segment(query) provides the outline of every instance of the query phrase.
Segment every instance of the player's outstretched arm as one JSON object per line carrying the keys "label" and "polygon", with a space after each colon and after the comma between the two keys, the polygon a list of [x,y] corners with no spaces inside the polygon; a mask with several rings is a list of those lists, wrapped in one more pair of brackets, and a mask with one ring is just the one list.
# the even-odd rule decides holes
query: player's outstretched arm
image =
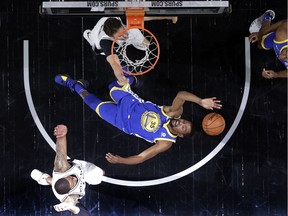
{"label": "player's outstretched arm", "polygon": [[56,154],[54,162],[54,171],[59,172],[63,172],[69,169],[71,166],[67,161],[67,140],[66,135],[68,130],[66,126],[64,125],[57,125],[54,129],[54,136],[57,138],[56,143]]}
{"label": "player's outstretched arm", "polygon": [[286,26],[287,24],[287,20],[282,20],[280,21],[279,21],[273,24],[269,25],[262,25],[262,26],[259,32],[259,36],[260,34],[262,39],[262,36],[268,34],[268,33],[277,31],[278,29]]}
{"label": "player's outstretched arm", "polygon": [[168,16],[166,17],[144,17],[144,21],[148,21],[159,20],[171,20],[173,24],[176,24],[178,20],[178,17],[176,16]]}
{"label": "player's outstretched arm", "polygon": [[70,211],[72,213],[77,215],[78,216],[89,216],[91,215],[87,209],[78,201],[79,197],[78,195],[71,195],[67,197],[65,201],[59,204],[55,205],[54,204],[54,209],[58,212],[66,211]]}
{"label": "player's outstretched arm", "polygon": [[106,159],[109,163],[116,164],[121,164],[132,165],[139,164],[145,161],[154,157],[160,153],[166,151],[171,148],[171,147],[173,143],[169,141],[159,140],[161,141],[159,141],[149,148],[140,153],[140,154],[128,157],[125,158],[118,155],[114,155],[110,153],[107,153],[106,155]]}
{"label": "player's outstretched arm", "polygon": [[[271,21],[267,21],[263,23],[261,28],[259,32],[255,32],[250,35],[249,37],[249,41],[252,43],[258,42],[258,48],[263,49],[261,44],[262,38],[265,35],[272,32],[277,32],[277,34],[281,34],[279,39],[277,38],[277,40],[283,40],[281,36],[286,33],[287,35],[287,20],[282,20],[272,24],[271,25]],[[286,38],[285,35],[284,37]],[[277,35],[275,36],[277,37]],[[279,35],[278,36],[279,38]]]}
{"label": "player's outstretched arm", "polygon": [[276,72],[272,70],[267,70],[263,69],[262,74],[263,77],[267,79],[280,78],[288,78],[288,69],[277,72]]}
{"label": "player's outstretched arm", "polygon": [[[113,55],[109,55],[106,59],[108,63],[109,63],[113,70],[114,74],[117,79],[119,84],[122,85],[124,85],[128,83],[128,79],[126,78],[121,70],[116,64],[114,61],[114,58],[118,61],[119,61],[117,55],[116,56],[115,53],[113,58]],[[119,64],[120,66],[120,63]]]}
{"label": "player's outstretched arm", "polygon": [[219,109],[221,109],[222,105],[221,104],[220,105],[221,101],[216,99],[216,97],[206,98],[202,99],[192,93],[185,91],[179,91],[177,95],[174,99],[171,106],[165,106],[164,109],[165,113],[170,116],[173,117],[178,117],[182,115],[183,111],[183,106],[186,101],[195,103],[201,106],[206,109],[210,109],[213,110],[214,108]]}
{"label": "player's outstretched arm", "polygon": [[72,203],[62,202],[62,203],[55,205],[54,204],[54,208],[57,212],[68,211],[72,212],[74,214],[78,214],[80,212],[80,208],[73,204]]}

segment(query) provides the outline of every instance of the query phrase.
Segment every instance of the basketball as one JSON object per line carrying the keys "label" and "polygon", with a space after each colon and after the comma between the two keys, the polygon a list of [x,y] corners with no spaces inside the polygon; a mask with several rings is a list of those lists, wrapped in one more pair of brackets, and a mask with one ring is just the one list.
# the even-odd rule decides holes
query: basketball
{"label": "basketball", "polygon": [[215,136],[220,134],[224,131],[225,127],[225,120],[222,115],[221,115],[217,113],[209,113],[203,118],[202,123],[202,127],[205,133],[211,136]]}

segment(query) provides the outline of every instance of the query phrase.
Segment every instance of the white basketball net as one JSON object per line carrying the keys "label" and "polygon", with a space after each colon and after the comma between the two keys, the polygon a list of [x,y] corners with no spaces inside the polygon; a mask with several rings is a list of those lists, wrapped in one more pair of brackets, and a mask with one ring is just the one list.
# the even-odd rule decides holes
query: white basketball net
{"label": "white basketball net", "polygon": [[[145,71],[153,69],[156,64],[158,60],[159,52],[159,45],[157,39],[150,34],[147,30],[143,29],[129,29],[128,32],[128,39],[124,40],[118,39],[113,48],[113,54],[117,55],[120,63],[120,67],[127,72],[136,74],[139,73],[145,73]],[[126,32],[125,30],[122,35]]]}

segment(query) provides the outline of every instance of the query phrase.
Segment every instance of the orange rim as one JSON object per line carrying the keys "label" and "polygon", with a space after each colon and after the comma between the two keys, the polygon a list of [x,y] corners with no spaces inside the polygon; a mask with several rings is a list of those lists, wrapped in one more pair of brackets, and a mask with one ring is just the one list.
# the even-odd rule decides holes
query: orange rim
{"label": "orange rim", "polygon": [[114,62],[119,69],[124,73],[131,75],[142,75],[147,73],[154,68],[158,61],[160,56],[160,47],[157,38],[148,30],[144,28],[139,28],[150,34],[154,40],[157,46],[157,57],[155,61],[147,70],[139,72],[134,73],[132,72],[125,71],[121,66],[117,60],[117,59],[114,58],[114,55],[118,55],[114,53],[114,46],[117,40],[122,34],[130,29],[134,28],[136,27],[128,28],[127,28],[116,34],[115,38],[114,39],[111,48],[111,52],[113,59]]}

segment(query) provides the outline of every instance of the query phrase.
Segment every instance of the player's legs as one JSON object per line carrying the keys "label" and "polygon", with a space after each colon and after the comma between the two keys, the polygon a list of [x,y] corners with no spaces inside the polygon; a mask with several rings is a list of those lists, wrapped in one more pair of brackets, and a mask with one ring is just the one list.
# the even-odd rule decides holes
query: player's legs
{"label": "player's legs", "polygon": [[55,78],[55,82],[61,85],[69,88],[72,92],[76,92],[83,100],[85,104],[86,104],[102,118],[106,121],[115,126],[115,118],[117,111],[117,106],[115,103],[111,102],[104,102],[98,98],[93,94],[87,91],[86,89],[88,86],[88,82],[84,80],[76,80],[72,79],[66,75],[57,75]]}
{"label": "player's legs", "polygon": [[95,110],[98,115],[104,120],[116,127],[117,127],[116,121],[116,117],[118,110],[117,104],[111,101],[106,101],[108,102],[103,102],[98,105]]}
{"label": "player's legs", "polygon": [[129,88],[130,90],[130,85],[127,84],[127,85],[119,87],[117,86],[113,86],[110,90],[110,96],[113,100],[114,102],[118,104],[122,98],[126,96],[131,94],[131,89],[129,93],[128,90]]}
{"label": "player's legs", "polygon": [[99,99],[94,95],[88,92],[86,89],[87,88],[89,84],[88,81],[84,80],[75,80],[66,75],[56,75],[55,77],[55,81],[56,83],[65,87],[69,88],[71,92],[76,92],[83,100],[92,110],[96,111],[96,108],[102,101]]}

